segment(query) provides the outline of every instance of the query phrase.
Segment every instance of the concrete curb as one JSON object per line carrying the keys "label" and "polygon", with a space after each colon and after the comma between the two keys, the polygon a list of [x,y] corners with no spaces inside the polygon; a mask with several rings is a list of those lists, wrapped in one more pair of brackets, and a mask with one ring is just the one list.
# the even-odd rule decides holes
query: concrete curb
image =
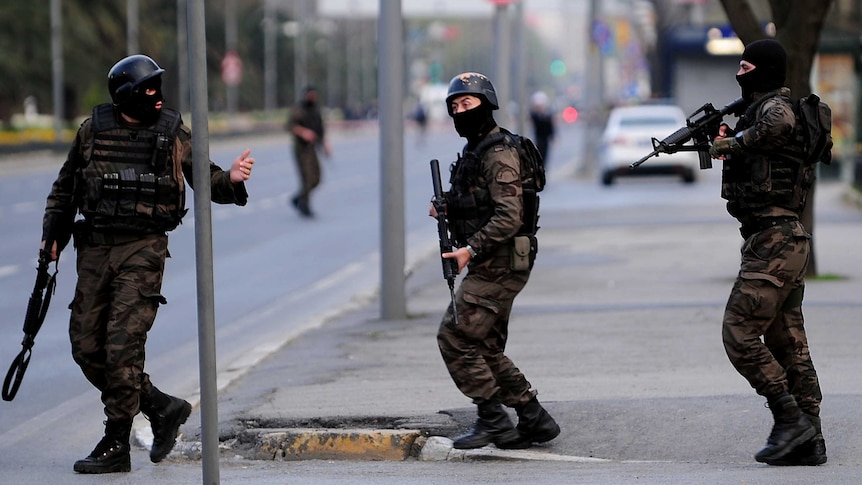
{"label": "concrete curb", "polygon": [[241,433],[240,440],[246,442],[253,442],[253,451],[245,458],[263,460],[290,461],[314,459],[329,460],[343,459],[348,460],[393,461],[402,461],[417,453],[413,446],[422,445],[416,441],[422,436],[420,430],[355,429],[290,428],[292,429],[260,429],[248,430]]}
{"label": "concrete curb", "polygon": [[[427,437],[419,430],[295,428],[270,429],[261,428],[245,430],[235,439],[220,443],[220,448],[225,451],[232,451],[245,459],[268,461],[335,460],[374,461],[402,461],[413,459],[424,462],[517,461],[544,461],[586,463],[606,463],[614,460],[600,458],[565,455],[550,452],[539,447],[526,450],[503,450],[490,445],[485,447],[467,450],[454,449],[452,439],[441,436]],[[201,443],[178,440],[169,459],[201,460]],[[244,453],[239,448],[247,449]]]}

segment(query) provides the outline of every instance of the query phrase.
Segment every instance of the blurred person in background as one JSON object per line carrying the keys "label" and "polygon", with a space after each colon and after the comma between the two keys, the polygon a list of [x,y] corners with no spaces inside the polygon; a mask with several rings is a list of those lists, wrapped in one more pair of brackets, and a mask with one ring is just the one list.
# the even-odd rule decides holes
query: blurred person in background
{"label": "blurred person in background", "polygon": [[298,172],[300,183],[297,193],[291,198],[291,203],[303,217],[310,218],[314,215],[311,209],[310,202],[312,191],[321,183],[321,167],[318,155],[318,148],[322,150],[328,158],[331,154],[331,150],[326,138],[324,122],[318,102],[318,92],[313,86],[307,86],[303,91],[302,97],[296,105],[290,111],[286,126],[287,130],[293,137],[293,153]]}
{"label": "blurred person in background", "polygon": [[555,128],[554,115],[551,109],[549,97],[543,91],[537,91],[531,97],[529,116],[533,127],[534,140],[547,170],[548,150],[555,137]]}

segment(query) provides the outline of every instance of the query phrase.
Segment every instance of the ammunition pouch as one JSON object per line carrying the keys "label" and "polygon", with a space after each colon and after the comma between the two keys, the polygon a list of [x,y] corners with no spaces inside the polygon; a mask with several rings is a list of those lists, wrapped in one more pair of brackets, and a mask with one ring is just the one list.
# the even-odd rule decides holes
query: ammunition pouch
{"label": "ammunition pouch", "polygon": [[511,271],[527,271],[532,268],[537,252],[537,239],[533,236],[522,235],[524,236],[516,236],[513,240],[511,248],[510,267]]}

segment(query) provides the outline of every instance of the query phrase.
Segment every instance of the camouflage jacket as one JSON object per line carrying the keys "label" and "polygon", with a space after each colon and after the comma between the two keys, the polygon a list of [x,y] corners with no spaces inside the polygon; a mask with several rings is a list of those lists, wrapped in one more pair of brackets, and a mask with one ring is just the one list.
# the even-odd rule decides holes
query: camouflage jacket
{"label": "camouflage jacket", "polygon": [[[521,228],[523,221],[523,192],[521,184],[520,163],[516,149],[504,144],[499,144],[488,149],[478,163],[473,185],[467,188],[477,199],[490,201],[489,214],[485,214],[483,218],[486,222],[474,232],[468,236],[465,242],[469,245],[481,256],[489,255],[499,247],[508,244]],[[461,161],[477,160],[475,156],[469,156],[467,148]],[[495,134],[501,130],[496,126],[487,136]]]}

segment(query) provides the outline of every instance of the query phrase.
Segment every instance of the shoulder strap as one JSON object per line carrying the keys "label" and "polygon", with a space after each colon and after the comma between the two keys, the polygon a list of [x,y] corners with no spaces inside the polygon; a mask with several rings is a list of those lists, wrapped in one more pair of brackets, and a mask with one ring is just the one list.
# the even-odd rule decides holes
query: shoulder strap
{"label": "shoulder strap", "polygon": [[154,131],[158,133],[163,133],[169,136],[171,143],[176,136],[177,136],[181,122],[182,122],[181,115],[178,111],[167,108],[162,108],[159,120],[154,127]]}
{"label": "shoulder strap", "polygon": [[480,157],[489,149],[494,146],[502,143],[512,147],[516,147],[515,141],[513,140],[511,132],[501,127],[500,126],[500,131],[492,135],[486,137],[472,150],[476,155]]}
{"label": "shoulder strap", "polygon": [[117,126],[113,105],[109,103],[104,103],[94,107],[92,114],[92,131],[95,133],[111,129]]}

